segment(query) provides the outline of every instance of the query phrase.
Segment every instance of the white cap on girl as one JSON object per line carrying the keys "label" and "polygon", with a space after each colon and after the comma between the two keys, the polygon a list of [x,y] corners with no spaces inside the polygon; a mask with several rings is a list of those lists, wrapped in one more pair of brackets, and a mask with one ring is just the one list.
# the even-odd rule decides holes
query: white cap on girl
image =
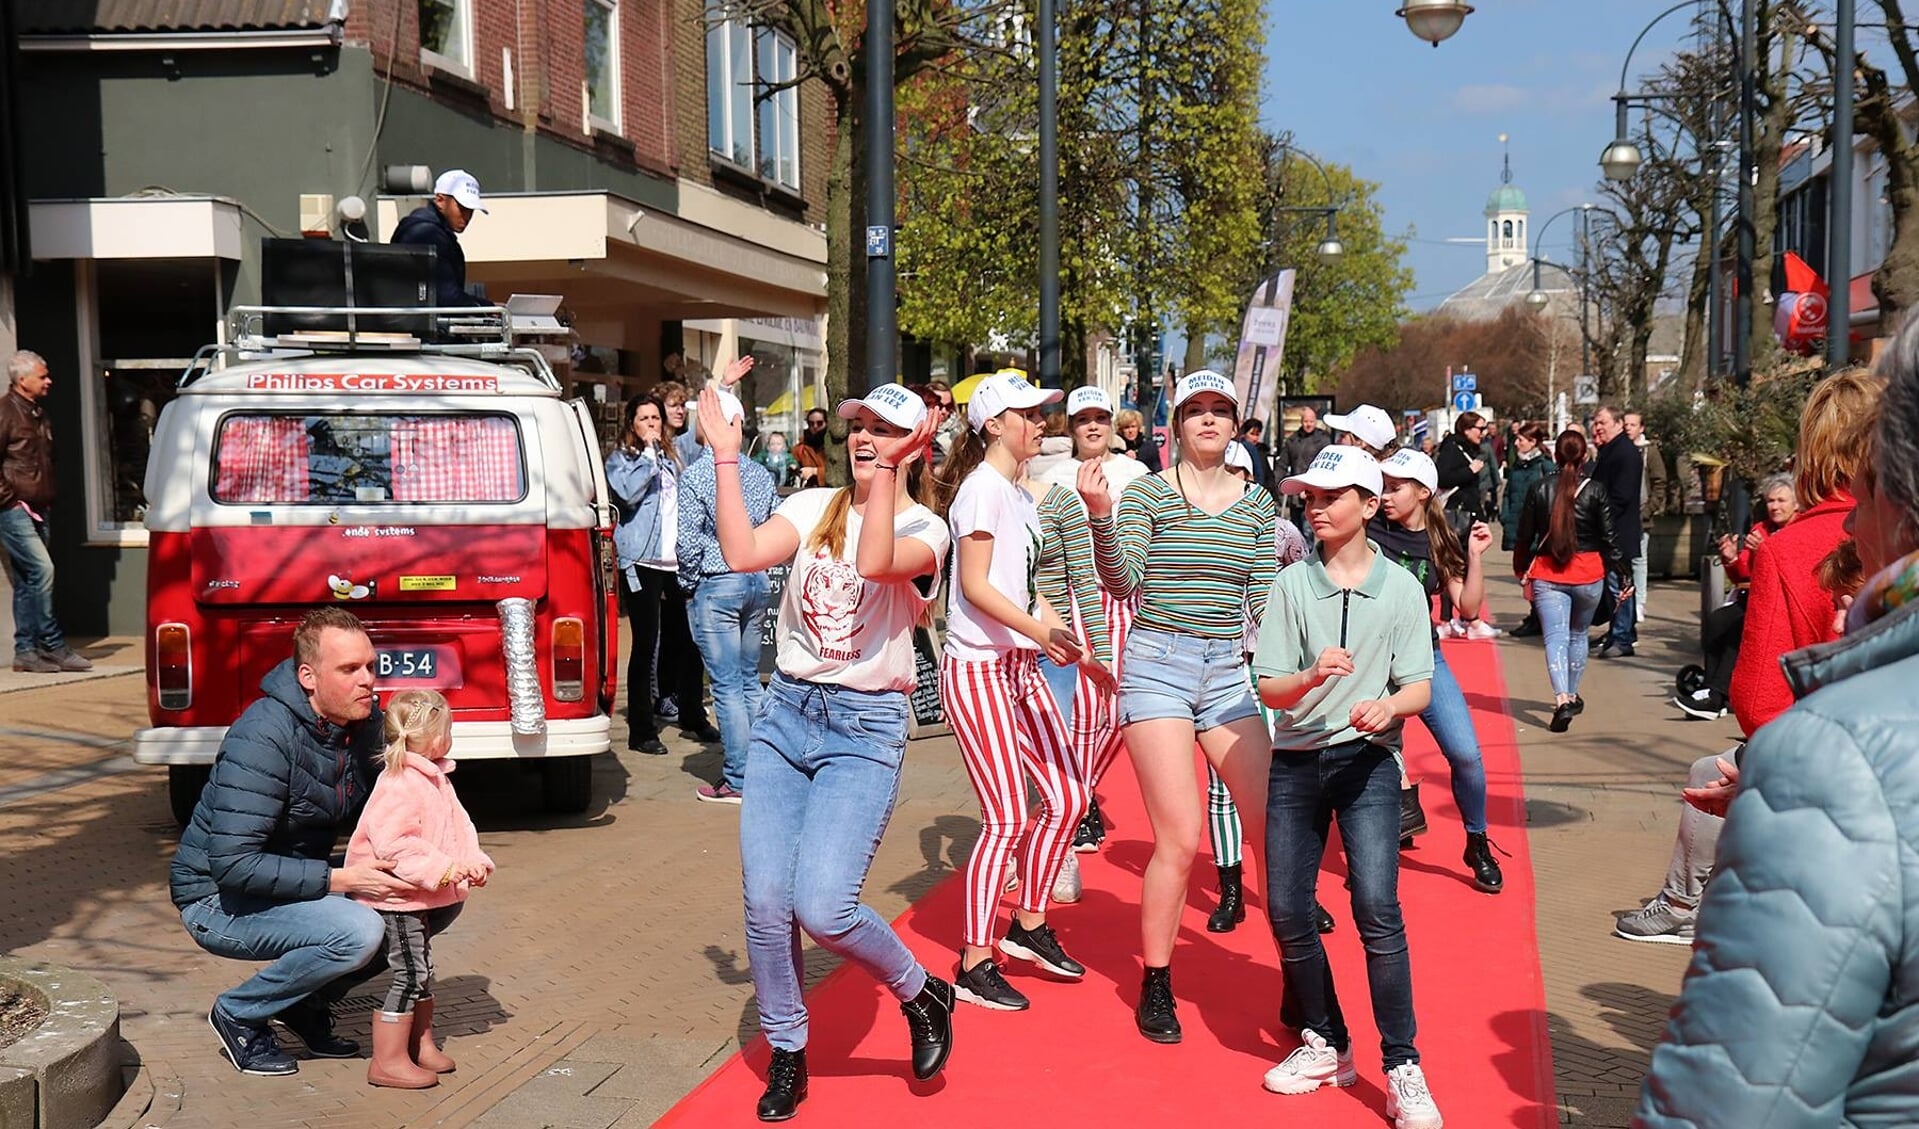
{"label": "white cap on girl", "polygon": [[1329,445],[1318,454],[1305,472],[1284,479],[1281,484],[1282,493],[1290,495],[1303,494],[1307,489],[1338,490],[1348,487],[1359,487],[1376,496],[1382,493],[1383,485],[1380,464],[1373,456],[1360,448],[1343,445]]}
{"label": "white cap on girl", "polygon": [[1086,410],[1100,410],[1112,414],[1114,410],[1113,402],[1104,389],[1094,386],[1082,386],[1073,390],[1067,397],[1065,403],[1065,410],[1069,419]]}
{"label": "white cap on girl", "polygon": [[1383,450],[1391,445],[1396,438],[1397,430],[1390,416],[1380,407],[1363,403],[1348,414],[1330,414],[1323,417],[1323,422],[1332,429],[1351,433],[1373,448]]}
{"label": "white cap on girl", "polygon": [[840,418],[849,420],[856,417],[861,408],[869,409],[888,423],[909,431],[918,426],[928,413],[924,401],[918,394],[897,383],[888,383],[873,389],[864,398],[843,400],[836,411]]}
{"label": "white cap on girl", "polygon": [[1203,392],[1212,392],[1222,395],[1232,402],[1236,410],[1239,406],[1238,392],[1232,380],[1215,371],[1202,369],[1190,373],[1180,379],[1176,385],[1172,406],[1175,411],[1193,396]]}
{"label": "white cap on girl", "polygon": [[1431,491],[1437,492],[1439,488],[1436,466],[1433,460],[1423,452],[1412,448],[1402,448],[1380,463],[1380,469],[1383,476],[1392,478],[1416,481]]}
{"label": "white cap on girl", "polygon": [[983,428],[986,422],[1009,410],[1021,410],[1058,402],[1064,395],[1059,389],[1043,389],[1030,384],[1020,369],[1002,369],[982,381],[973,391],[967,405],[969,424],[976,430]]}

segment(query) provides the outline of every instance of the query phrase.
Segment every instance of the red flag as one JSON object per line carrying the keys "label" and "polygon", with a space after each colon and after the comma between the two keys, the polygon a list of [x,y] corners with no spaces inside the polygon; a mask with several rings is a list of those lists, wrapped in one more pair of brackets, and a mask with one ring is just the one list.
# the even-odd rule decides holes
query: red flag
{"label": "red flag", "polygon": [[1788,251],[1784,257],[1785,292],[1779,296],[1775,309],[1775,335],[1787,351],[1809,356],[1827,336],[1829,285],[1798,254]]}

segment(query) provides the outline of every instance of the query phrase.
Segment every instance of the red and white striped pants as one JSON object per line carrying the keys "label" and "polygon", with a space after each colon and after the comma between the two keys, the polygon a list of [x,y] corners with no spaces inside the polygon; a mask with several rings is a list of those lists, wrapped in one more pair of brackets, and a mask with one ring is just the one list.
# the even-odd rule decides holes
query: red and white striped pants
{"label": "red and white striped pants", "polygon": [[1018,907],[1028,913],[1043,913],[1055,879],[1070,849],[1074,829],[1086,810],[1090,794],[1058,707],[1039,674],[1036,651],[1016,650],[994,660],[972,661],[943,656],[939,667],[942,702],[981,807],[981,831],[966,868],[965,945],[989,948],[994,943],[996,911],[1003,893],[1005,864],[1028,824],[1025,779],[1030,773],[1039,791],[1042,810],[1025,845]]}

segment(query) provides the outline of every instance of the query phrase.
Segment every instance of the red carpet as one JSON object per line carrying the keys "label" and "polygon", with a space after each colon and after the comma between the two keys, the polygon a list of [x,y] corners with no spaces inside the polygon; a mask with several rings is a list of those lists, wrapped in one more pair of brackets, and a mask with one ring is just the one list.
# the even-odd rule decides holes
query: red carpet
{"label": "red carpet", "polygon": [[[999,1013],[961,1004],[954,1053],[942,1078],[921,1085],[910,1078],[905,1024],[891,997],[855,968],[837,969],[811,996],[810,1094],[795,1123],[834,1127],[897,1123],[921,1129],[991,1125],[1229,1126],[1259,1123],[1375,1127],[1383,1123],[1385,1099],[1361,951],[1345,900],[1341,855],[1330,849],[1320,895],[1340,923],[1327,942],[1362,1077],[1357,1088],[1281,1097],[1263,1091],[1260,1077],[1293,1046],[1276,1033],[1282,981],[1260,901],[1237,932],[1219,937],[1203,930],[1214,899],[1212,863],[1203,845],[1173,966],[1185,1041],[1173,1047],[1150,1044],[1135,1032],[1131,1012],[1139,982],[1137,892],[1151,839],[1133,776],[1123,755],[1102,786],[1102,807],[1115,827],[1101,853],[1083,855],[1085,898],[1048,915],[1066,948],[1090,969],[1082,983],[1057,983],[1012,967],[1008,978],[1034,1001],[1030,1012]],[[1447,658],[1473,709],[1489,777],[1491,835],[1505,850],[1506,891],[1495,897],[1475,892],[1460,857],[1465,838],[1450,796],[1446,764],[1419,723],[1408,726],[1409,752],[1433,829],[1403,856],[1401,891],[1408,923],[1422,1059],[1446,1122],[1455,1129],[1547,1129],[1557,1123],[1535,928],[1532,870],[1524,827],[1524,800],[1513,727],[1503,711],[1505,695],[1496,645],[1448,642]],[[758,1039],[679,1103],[657,1125],[693,1129],[752,1124],[768,1048]],[[895,926],[929,969],[950,977],[961,927],[962,884],[948,880],[902,916]]]}

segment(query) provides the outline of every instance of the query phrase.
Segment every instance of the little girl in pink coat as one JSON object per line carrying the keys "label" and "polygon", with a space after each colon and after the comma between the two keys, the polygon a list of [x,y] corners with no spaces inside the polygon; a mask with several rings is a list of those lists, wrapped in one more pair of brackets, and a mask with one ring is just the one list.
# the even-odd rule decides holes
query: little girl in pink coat
{"label": "little girl in pink coat", "polygon": [[393,862],[392,874],[416,887],[410,894],[375,902],[363,898],[380,913],[386,925],[388,962],[393,974],[383,1008],[372,1017],[373,1053],[367,1076],[371,1085],[415,1089],[437,1085],[437,1074],[454,1071],[455,1063],[435,1046],[431,1031],[433,1007],[429,914],[442,919],[464,901],[471,888],[485,885],[495,865],[480,847],[474,825],[460,803],[447,776],[455,764],[445,758],[451,746],[449,705],[437,691],[407,690],[392,695],[384,713],[385,765],[350,840],[345,861],[349,867],[377,860]]}

